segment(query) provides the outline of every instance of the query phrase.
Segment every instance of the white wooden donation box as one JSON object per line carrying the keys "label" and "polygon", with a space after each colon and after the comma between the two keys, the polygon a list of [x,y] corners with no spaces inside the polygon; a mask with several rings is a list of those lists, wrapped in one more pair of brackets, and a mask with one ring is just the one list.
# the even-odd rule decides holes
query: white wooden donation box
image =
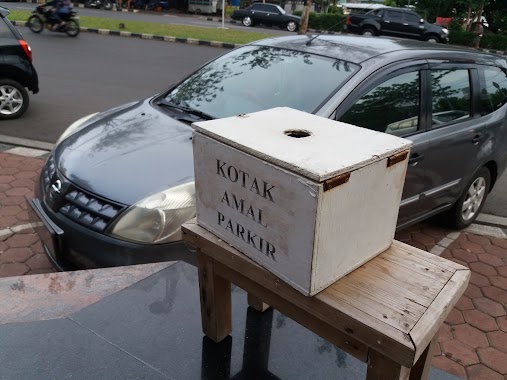
{"label": "white wooden donation box", "polygon": [[193,144],[196,191],[197,223],[217,236],[306,295],[314,295],[389,247],[393,241],[411,141],[283,107],[239,116],[196,123]]}

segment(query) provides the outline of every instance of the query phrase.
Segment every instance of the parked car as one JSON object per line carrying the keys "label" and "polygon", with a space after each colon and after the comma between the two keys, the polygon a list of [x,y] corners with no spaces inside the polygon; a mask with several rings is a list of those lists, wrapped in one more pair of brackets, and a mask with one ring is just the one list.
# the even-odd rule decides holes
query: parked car
{"label": "parked car", "polygon": [[345,30],[350,33],[374,36],[388,36],[401,37],[422,40],[430,42],[449,43],[449,32],[446,28],[426,22],[418,13],[408,9],[387,7],[373,10],[363,14],[353,14],[347,17],[345,26]]}
{"label": "parked car", "polygon": [[192,141],[192,122],[254,112],[279,106],[286,106],[329,118],[406,138],[413,142],[398,220],[399,229],[440,213],[453,227],[462,228],[471,224],[479,213],[489,192],[507,165],[507,65],[503,57],[469,50],[410,40],[378,38],[373,45],[368,37],[344,35],[280,37],[254,42],[231,51],[205,65],[166,92],[77,120],[63,133],[49,156],[36,184],[35,198],[28,200],[35,219],[44,223],[38,231],[49,259],[60,269],[88,268],[193,258],[181,241],[180,225],[195,216],[195,198]]}
{"label": "parked car", "polygon": [[20,117],[27,110],[29,103],[29,97],[27,89],[31,91],[35,94],[39,91],[38,84],[38,75],[32,63],[32,52],[29,44],[24,40],[22,36],[7,18],[10,12],[7,8],[0,7],[0,120],[14,119]]}
{"label": "parked car", "polygon": [[286,29],[291,32],[297,31],[299,27],[301,19],[300,17],[287,14],[279,5],[266,3],[254,3],[247,8],[234,11],[231,17],[234,20],[242,21],[243,25],[248,27],[260,24],[267,26],[278,26]]}

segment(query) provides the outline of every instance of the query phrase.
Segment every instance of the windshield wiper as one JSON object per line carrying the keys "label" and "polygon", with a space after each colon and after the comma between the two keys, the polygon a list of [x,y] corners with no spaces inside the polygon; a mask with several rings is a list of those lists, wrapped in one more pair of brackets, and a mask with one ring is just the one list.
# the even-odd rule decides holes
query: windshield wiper
{"label": "windshield wiper", "polygon": [[211,120],[215,119],[214,117],[208,114],[180,103],[173,102],[171,101],[162,100],[157,103],[158,106],[162,106],[176,109],[184,112],[198,117],[203,120]]}

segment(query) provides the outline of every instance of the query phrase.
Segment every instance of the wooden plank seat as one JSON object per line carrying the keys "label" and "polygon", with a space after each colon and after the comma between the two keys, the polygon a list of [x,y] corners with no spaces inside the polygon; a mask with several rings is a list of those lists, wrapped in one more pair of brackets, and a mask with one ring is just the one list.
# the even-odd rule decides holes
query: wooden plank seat
{"label": "wooden plank seat", "polygon": [[360,360],[368,363],[367,379],[427,379],[439,329],[447,316],[466,288],[471,272],[463,266],[397,241],[388,249],[313,297],[305,296],[199,225],[193,220],[182,226],[184,241],[197,249],[202,325],[204,334],[216,342],[221,341],[231,333],[231,282],[248,292],[248,305],[263,312],[269,305]]}

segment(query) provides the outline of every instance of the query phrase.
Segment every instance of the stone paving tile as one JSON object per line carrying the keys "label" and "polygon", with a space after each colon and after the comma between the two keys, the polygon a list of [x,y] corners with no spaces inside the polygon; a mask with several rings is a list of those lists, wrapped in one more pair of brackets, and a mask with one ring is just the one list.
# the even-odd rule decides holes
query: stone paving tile
{"label": "stone paving tile", "polygon": [[504,380],[504,377],[500,374],[496,372],[481,364],[477,364],[479,365],[474,365],[467,368],[468,379],[481,380]]}
{"label": "stone paving tile", "polygon": [[505,353],[507,353],[507,333],[502,331],[495,331],[487,334],[488,339],[492,347],[493,347]]}
{"label": "stone paving tile", "polygon": [[[438,347],[433,360],[433,365],[452,374],[470,380],[491,380],[502,379],[507,380],[507,280],[507,240],[464,233],[459,234],[428,223],[420,223],[397,233],[395,239],[427,251],[435,249],[444,257],[470,268],[472,272],[472,279],[463,296],[459,301],[440,330]],[[15,233],[9,232],[11,227],[27,225],[28,218],[24,196],[33,194],[33,185],[44,162],[41,158],[24,157],[0,152],[0,277],[15,276],[28,274],[49,273],[54,271],[45,256],[37,236],[31,228],[24,228]]]}
{"label": "stone paving tile", "polygon": [[41,158],[26,157],[0,152],[0,277],[16,276],[30,274],[54,272],[40,245],[39,240],[33,229],[29,227],[15,233],[9,230],[13,227],[26,225],[29,221],[24,196],[33,194],[34,182],[44,162]]}
{"label": "stone paving tile", "polygon": [[[440,255],[448,259],[468,266],[472,272],[471,280],[463,296],[449,315],[444,325],[450,326],[453,336],[451,340],[447,333],[439,335],[440,353],[434,357],[433,364],[439,368],[470,380],[484,380],[507,379],[507,298],[505,261],[507,254],[507,241],[500,239],[463,233]],[[480,362],[476,364],[470,364],[475,358],[469,350],[474,350]],[[459,324],[459,315],[463,315],[464,323]]]}

